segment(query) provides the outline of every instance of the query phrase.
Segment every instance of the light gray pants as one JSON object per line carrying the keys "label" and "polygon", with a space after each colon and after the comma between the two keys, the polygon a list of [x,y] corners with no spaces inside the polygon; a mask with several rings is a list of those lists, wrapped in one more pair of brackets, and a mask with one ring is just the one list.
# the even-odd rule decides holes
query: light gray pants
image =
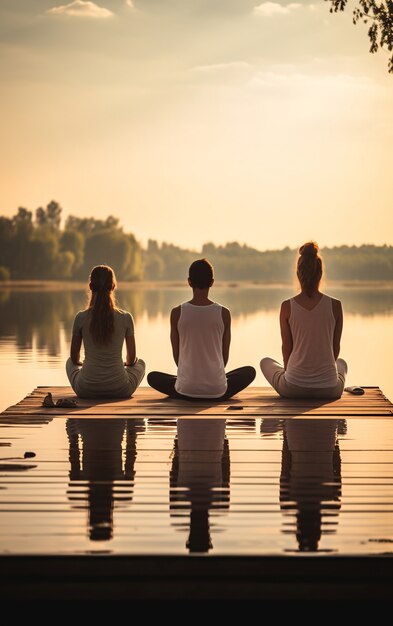
{"label": "light gray pants", "polygon": [[337,384],[333,387],[323,388],[301,387],[293,384],[286,381],[284,375],[285,371],[283,366],[274,359],[266,357],[261,360],[260,365],[263,374],[270,384],[277,392],[280,396],[288,398],[324,398],[329,399],[340,398],[343,393],[347,371],[347,364],[344,359],[338,358],[337,361],[338,379]]}
{"label": "light gray pants", "polygon": [[135,391],[140,384],[144,376],[146,367],[145,362],[141,359],[137,359],[133,366],[125,366],[124,368],[128,378],[128,382],[120,389],[113,390],[107,389],[102,385],[97,385],[97,389],[93,389],[89,386],[84,387],[83,380],[79,379],[79,374],[83,366],[73,364],[75,363],[69,357],[66,364],[66,372],[70,383],[77,396],[84,398],[94,397],[121,398],[130,397]]}

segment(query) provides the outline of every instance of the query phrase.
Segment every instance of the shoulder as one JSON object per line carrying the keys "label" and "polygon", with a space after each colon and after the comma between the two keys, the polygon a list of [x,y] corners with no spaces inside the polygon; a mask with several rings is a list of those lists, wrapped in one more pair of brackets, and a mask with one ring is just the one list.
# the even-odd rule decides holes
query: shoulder
{"label": "shoulder", "polygon": [[341,301],[337,299],[330,296],[326,296],[330,299],[331,303],[332,310],[335,317],[337,317],[342,314],[342,305]]}
{"label": "shoulder", "polygon": [[89,310],[87,309],[82,311],[77,312],[74,318],[72,332],[73,335],[76,335],[81,336],[82,333],[82,329],[88,314]]}
{"label": "shoulder", "polygon": [[228,324],[231,320],[231,315],[229,309],[221,305],[221,313],[224,324]]}
{"label": "shoulder", "polygon": [[118,321],[117,323],[124,327],[129,329],[133,329],[134,327],[134,321],[132,316],[130,312],[120,309],[116,308],[114,311],[114,315],[115,317]]}
{"label": "shoulder", "polygon": [[114,308],[114,314],[120,318],[127,319],[132,319],[132,316],[130,312],[120,309],[116,308],[115,310]]}
{"label": "shoulder", "polygon": [[176,322],[179,320],[181,311],[181,305],[177,305],[179,306],[173,308],[171,311],[170,318],[172,323]]}
{"label": "shoulder", "polygon": [[285,300],[281,303],[280,314],[281,315],[288,318],[291,312],[291,299],[286,299],[288,300]]}
{"label": "shoulder", "polygon": [[77,322],[82,323],[89,313],[89,309],[85,309],[85,310],[78,311],[75,316],[74,321]]}
{"label": "shoulder", "polygon": [[132,315],[128,312],[119,308],[115,308],[114,310],[114,314],[120,316],[125,316],[130,315],[128,316]]}

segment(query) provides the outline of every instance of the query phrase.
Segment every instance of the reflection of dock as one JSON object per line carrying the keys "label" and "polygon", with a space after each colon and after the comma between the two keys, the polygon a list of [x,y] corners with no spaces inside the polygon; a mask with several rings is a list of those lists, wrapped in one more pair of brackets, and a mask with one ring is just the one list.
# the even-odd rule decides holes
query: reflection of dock
{"label": "reflection of dock", "polygon": [[0,415],[0,581],[4,597],[31,599],[203,599],[207,598],[283,600],[316,599],[387,599],[391,596],[393,544],[393,406],[377,387],[367,388],[364,397],[346,395],[337,402],[285,401],[266,388],[251,388],[225,404],[168,400],[148,388],[141,388],[129,401],[78,400],[78,409],[43,409],[40,402],[50,389],[55,399],[74,395],[68,387],[40,388]]}

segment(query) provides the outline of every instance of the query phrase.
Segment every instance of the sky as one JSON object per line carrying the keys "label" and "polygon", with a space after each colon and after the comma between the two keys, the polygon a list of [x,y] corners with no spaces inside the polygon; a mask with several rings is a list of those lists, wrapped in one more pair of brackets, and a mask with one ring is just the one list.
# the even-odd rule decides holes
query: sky
{"label": "sky", "polygon": [[393,76],[387,73],[388,55],[383,51],[371,56],[366,25],[353,26],[351,10],[331,15],[326,1],[276,2],[253,0],[73,0],[0,0],[0,214],[12,216],[20,205],[33,210],[57,199],[65,214],[104,218],[111,213],[119,217],[125,229],[145,244],[149,238],[198,249],[206,241],[222,244],[234,240],[263,249],[294,247],[311,238],[323,245],[393,244],[393,179],[391,175],[393,90]]}

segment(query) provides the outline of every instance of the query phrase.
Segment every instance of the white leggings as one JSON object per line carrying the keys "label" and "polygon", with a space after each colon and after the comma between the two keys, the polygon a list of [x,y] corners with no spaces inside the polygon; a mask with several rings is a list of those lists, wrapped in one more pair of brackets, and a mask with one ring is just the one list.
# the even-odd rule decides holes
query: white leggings
{"label": "white leggings", "polygon": [[347,371],[347,363],[339,357],[336,362],[338,373],[338,377],[337,384],[333,387],[323,388],[301,387],[293,384],[286,381],[284,367],[274,359],[266,357],[261,360],[260,365],[263,374],[270,384],[277,392],[280,396],[288,398],[328,398],[326,399],[340,398],[343,393]]}

